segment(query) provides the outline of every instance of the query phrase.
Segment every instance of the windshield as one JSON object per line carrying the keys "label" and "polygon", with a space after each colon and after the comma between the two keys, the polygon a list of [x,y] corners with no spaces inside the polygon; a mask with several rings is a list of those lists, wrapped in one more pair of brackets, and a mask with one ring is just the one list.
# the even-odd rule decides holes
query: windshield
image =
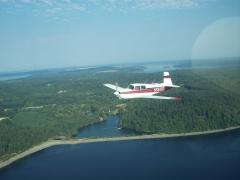
{"label": "windshield", "polygon": [[133,85],[129,85],[128,88],[129,89],[133,90],[134,88],[134,86]]}

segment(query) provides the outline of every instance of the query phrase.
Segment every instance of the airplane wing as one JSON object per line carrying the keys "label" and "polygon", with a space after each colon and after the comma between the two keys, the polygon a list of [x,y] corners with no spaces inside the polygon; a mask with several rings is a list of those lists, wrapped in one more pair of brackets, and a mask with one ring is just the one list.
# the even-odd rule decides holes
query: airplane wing
{"label": "airplane wing", "polygon": [[160,99],[165,100],[181,100],[181,97],[174,97],[160,96],[143,96],[141,97],[137,97],[135,98],[140,98],[153,99],[157,99],[162,100]]}
{"label": "airplane wing", "polygon": [[110,84],[104,84],[104,86],[105,86],[116,91],[120,91],[124,89],[124,88],[114,85]]}

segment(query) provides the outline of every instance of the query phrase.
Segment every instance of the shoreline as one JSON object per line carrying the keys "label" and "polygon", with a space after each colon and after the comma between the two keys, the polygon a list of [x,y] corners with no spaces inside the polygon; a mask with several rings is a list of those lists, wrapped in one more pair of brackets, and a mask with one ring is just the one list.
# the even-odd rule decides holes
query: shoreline
{"label": "shoreline", "polygon": [[86,143],[108,142],[119,141],[139,140],[150,139],[159,139],[170,138],[183,137],[192,136],[205,135],[212,134],[229,131],[239,129],[240,127],[240,126],[237,126],[233,127],[229,127],[229,128],[213,130],[196,132],[183,133],[173,134],[154,134],[146,135],[126,136],[113,137],[95,138],[86,138],[80,139],[60,140],[49,140],[43,143],[33,147],[14,156],[9,159],[4,161],[0,161],[0,170],[5,167],[8,166],[13,163],[30,155],[38,152],[45,149],[58,145],[70,145]]}

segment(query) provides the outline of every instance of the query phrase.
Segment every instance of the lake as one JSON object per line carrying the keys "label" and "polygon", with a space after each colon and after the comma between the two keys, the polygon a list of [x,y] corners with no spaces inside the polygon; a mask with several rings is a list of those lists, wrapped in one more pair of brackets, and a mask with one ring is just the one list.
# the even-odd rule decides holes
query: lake
{"label": "lake", "polygon": [[[0,170],[0,180],[31,179],[37,180],[48,179],[86,179],[90,180],[101,179],[109,179],[120,180],[124,179],[153,180],[162,179],[166,180],[170,179],[199,180],[215,179],[222,180],[220,179],[236,180],[240,179],[240,130],[235,130],[211,135],[206,135],[191,137],[184,137],[163,139],[145,140],[118,141],[114,142],[102,142],[86,144],[70,145],[61,145],[49,148],[41,151]],[[86,128],[80,131],[79,137],[88,137],[91,133],[91,129],[98,131],[96,127],[101,127],[99,133],[93,136],[103,135],[105,131],[109,136],[117,135],[115,130],[108,130],[108,127],[117,125],[118,117],[110,117],[107,121]],[[103,130],[104,123],[108,126]],[[108,132],[114,132],[113,134]]]}
{"label": "lake", "polygon": [[137,135],[137,133],[133,131],[124,129],[119,129],[118,125],[119,117],[117,116],[109,116],[107,119],[99,123],[97,123],[93,125],[88,126],[80,130],[78,135],[77,138],[85,138],[102,137],[109,137],[124,136]]}
{"label": "lake", "polygon": [[14,75],[4,76],[0,76],[0,81],[4,81],[18,79],[26,78],[32,76],[29,74],[26,74],[22,75]]}

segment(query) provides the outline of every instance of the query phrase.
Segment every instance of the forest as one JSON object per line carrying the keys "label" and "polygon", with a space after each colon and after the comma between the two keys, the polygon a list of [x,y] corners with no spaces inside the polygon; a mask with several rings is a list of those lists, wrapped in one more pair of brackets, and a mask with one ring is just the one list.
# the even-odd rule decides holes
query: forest
{"label": "forest", "polygon": [[67,139],[72,138],[78,133],[79,129],[85,126],[104,120],[111,111],[115,110],[116,99],[112,97],[112,93],[106,93],[106,90],[103,86],[101,81],[98,81],[97,77],[94,73],[82,71],[74,71],[72,72],[51,72],[40,74],[27,78],[5,81],[0,81],[0,117],[2,118],[0,122],[0,159],[6,159],[15,154],[23,151],[33,146],[50,139],[58,139],[58,137],[63,137]]}
{"label": "forest", "polygon": [[[120,86],[125,87],[130,83],[137,82],[162,82],[162,72],[148,73],[144,73],[142,66],[126,67],[116,67],[108,66],[83,70],[61,71],[50,71],[38,73],[26,78],[4,81],[0,81],[0,160],[4,160],[33,146],[51,139],[58,139],[59,137],[67,139],[74,138],[81,128],[103,120],[109,115],[117,112],[121,119],[118,125],[123,128],[132,129],[139,132],[150,133],[177,133],[209,130],[223,128],[240,125],[240,96],[239,63],[232,66],[204,69],[203,68],[197,69],[185,68],[170,71],[171,76],[174,83],[183,86],[180,88],[172,89],[162,94],[168,96],[182,96],[182,101],[166,101],[145,99],[125,100],[120,100],[115,97],[112,90],[103,86],[103,83],[110,83],[115,84],[117,81]],[[118,106],[124,103],[127,106]]]}
{"label": "forest", "polygon": [[210,69],[190,70],[175,71],[171,74],[174,82],[183,84],[181,88],[172,89],[164,93],[164,95],[174,96],[176,95],[181,97],[182,101],[161,101],[145,100],[139,99],[128,101],[126,109],[121,112],[121,118],[120,125],[124,128],[133,129],[140,132],[151,133],[177,133],[212,130],[217,129],[222,129],[233,126],[240,126],[240,81],[239,77],[240,77],[239,65],[238,67]]}

